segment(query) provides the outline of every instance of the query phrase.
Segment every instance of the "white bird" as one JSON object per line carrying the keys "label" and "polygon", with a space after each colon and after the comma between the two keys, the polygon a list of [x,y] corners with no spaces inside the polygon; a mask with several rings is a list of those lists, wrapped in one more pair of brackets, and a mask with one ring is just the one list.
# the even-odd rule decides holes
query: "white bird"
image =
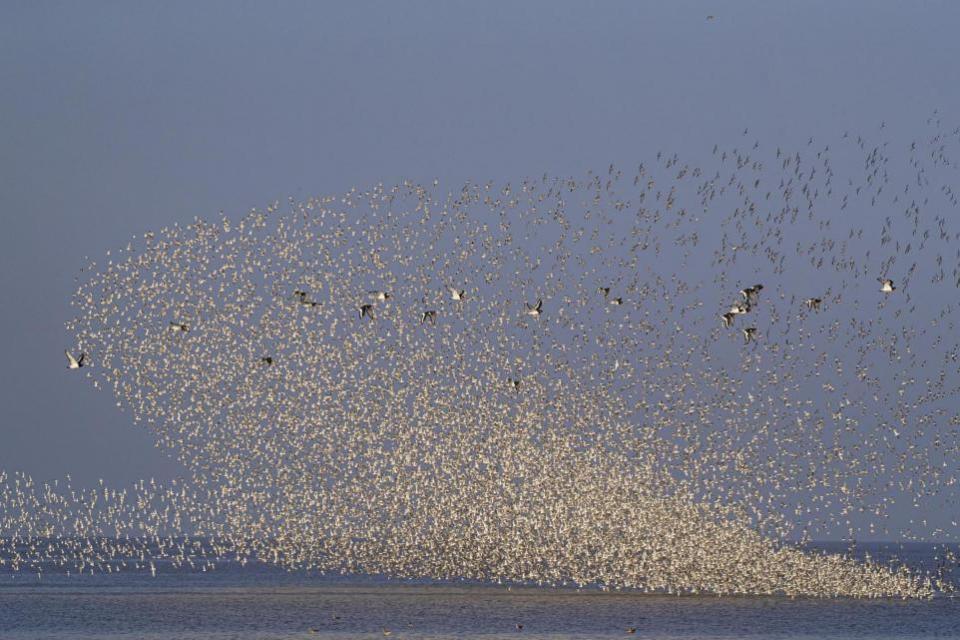
{"label": "white bird", "polygon": [[84,366],[85,357],[85,353],[81,352],[79,358],[75,358],[69,351],[65,350],[65,354],[68,360],[68,369],[76,369],[80,368]]}
{"label": "white bird", "polygon": [[895,291],[896,287],[895,287],[892,279],[881,279],[881,286],[880,290],[883,292],[888,293]]}

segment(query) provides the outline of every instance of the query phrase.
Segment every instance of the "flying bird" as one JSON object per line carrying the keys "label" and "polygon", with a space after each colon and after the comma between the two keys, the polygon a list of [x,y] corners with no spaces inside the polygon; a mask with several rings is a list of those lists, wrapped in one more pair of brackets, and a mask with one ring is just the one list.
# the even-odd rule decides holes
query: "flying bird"
{"label": "flying bird", "polygon": [[81,352],[78,358],[74,358],[74,357],[69,351],[65,350],[65,354],[68,360],[68,369],[78,369],[84,366],[84,364],[86,353]]}

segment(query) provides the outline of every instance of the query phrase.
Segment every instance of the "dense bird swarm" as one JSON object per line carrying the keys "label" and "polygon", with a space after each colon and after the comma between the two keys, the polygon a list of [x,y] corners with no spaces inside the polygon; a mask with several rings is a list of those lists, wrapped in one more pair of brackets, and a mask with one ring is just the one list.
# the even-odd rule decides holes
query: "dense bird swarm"
{"label": "dense bird swarm", "polygon": [[[960,226],[955,192],[960,130],[947,131],[934,116],[916,141],[892,142],[852,134],[790,150],[762,145],[746,132],[735,148],[716,148],[697,166],[662,152],[637,167],[610,168],[575,179],[545,176],[499,184],[470,182],[452,189],[406,182],[255,210],[238,220],[201,221],[144,234],[106,262],[86,267],[75,297],[69,365],[112,394],[190,473],[180,484],[80,491],[59,484],[38,486],[23,474],[2,478],[0,524],[8,564],[33,571],[44,562],[79,571],[152,566],[157,559],[204,563],[226,557],[327,571],[632,588],[663,592],[884,596],[922,596],[952,588],[937,576],[843,556],[812,553],[790,542],[839,533],[845,537],[956,538],[960,374],[954,312],[960,286]],[[915,514],[908,527],[893,523],[904,511]]]}

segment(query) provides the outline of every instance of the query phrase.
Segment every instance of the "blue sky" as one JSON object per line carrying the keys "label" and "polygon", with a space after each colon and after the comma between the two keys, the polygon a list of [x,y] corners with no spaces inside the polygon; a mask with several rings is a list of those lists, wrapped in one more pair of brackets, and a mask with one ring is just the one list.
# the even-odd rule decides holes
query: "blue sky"
{"label": "blue sky", "polygon": [[734,145],[745,127],[766,144],[795,144],[811,135],[824,139],[883,121],[907,135],[935,109],[957,115],[960,98],[959,4],[944,2],[674,2],[648,3],[262,2],[64,3],[0,2],[0,291],[6,307],[0,321],[5,366],[0,371],[0,469],[19,469],[45,479],[71,473],[78,482],[176,476],[178,468],[153,448],[150,436],[114,408],[112,398],[70,378],[62,355],[73,280],[86,260],[125,243],[135,233],[224,211],[233,216],[288,196],[301,197],[401,179],[498,180],[545,173],[577,175],[615,163],[632,167],[661,150],[705,156],[716,142]]}

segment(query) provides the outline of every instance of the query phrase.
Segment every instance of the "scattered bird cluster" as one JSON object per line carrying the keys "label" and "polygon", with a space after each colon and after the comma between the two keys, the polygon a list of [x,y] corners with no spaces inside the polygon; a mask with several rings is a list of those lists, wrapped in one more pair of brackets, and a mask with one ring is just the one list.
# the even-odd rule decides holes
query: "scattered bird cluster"
{"label": "scattered bird cluster", "polygon": [[[27,571],[45,562],[75,569],[116,567],[120,559],[193,561],[224,556],[323,571],[626,588],[669,593],[920,596],[952,588],[941,579],[889,565],[805,551],[801,543],[815,537],[956,539],[960,375],[954,313],[960,290],[960,230],[950,225],[959,204],[952,188],[960,129],[946,131],[934,114],[920,140],[896,143],[852,135],[786,152],[750,139],[691,164],[667,153],[626,172],[616,166],[578,178],[543,177],[496,185],[469,182],[452,190],[406,182],[255,210],[242,218],[175,226],[135,239],[104,265],[90,264],[76,293],[69,365],[112,394],[190,473],[178,486],[86,493],[54,485],[35,486],[25,475],[0,480],[0,554]],[[185,533],[209,542],[183,543]]]}

